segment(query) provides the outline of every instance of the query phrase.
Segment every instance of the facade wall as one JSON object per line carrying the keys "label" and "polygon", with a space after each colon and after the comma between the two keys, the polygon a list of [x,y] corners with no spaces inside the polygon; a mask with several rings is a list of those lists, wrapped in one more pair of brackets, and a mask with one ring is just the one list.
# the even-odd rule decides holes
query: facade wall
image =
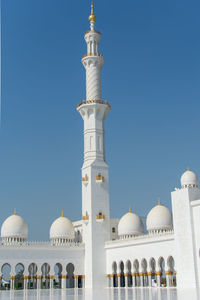
{"label": "facade wall", "polygon": [[170,235],[166,235],[155,237],[146,237],[134,239],[131,238],[126,240],[118,240],[111,242],[105,244],[106,252],[107,270],[107,274],[113,274],[113,262],[117,263],[118,272],[120,272],[119,267],[120,262],[123,261],[124,265],[126,265],[126,262],[130,260],[132,267],[133,271],[133,262],[137,259],[139,263],[140,267],[139,268],[139,272],[142,272],[141,265],[142,260],[146,259],[148,265],[147,268],[147,272],[149,269],[149,262],[151,258],[154,258],[156,262],[156,269],[158,269],[158,262],[161,257],[164,259],[166,268],[167,270],[167,261],[170,256],[174,257],[174,261],[176,261],[176,256],[174,244],[174,237],[171,233]]}

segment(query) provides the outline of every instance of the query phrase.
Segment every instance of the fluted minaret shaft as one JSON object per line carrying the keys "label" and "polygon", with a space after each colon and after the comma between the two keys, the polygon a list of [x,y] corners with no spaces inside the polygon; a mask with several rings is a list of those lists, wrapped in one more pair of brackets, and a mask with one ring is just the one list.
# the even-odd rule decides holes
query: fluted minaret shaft
{"label": "fluted minaret shaft", "polygon": [[100,32],[95,31],[94,28],[94,22],[90,22],[92,30],[86,32],[85,36],[85,40],[87,44],[87,54],[82,58],[82,62],[86,70],[86,100],[101,100],[101,68],[104,62],[104,58],[101,54],[100,56],[98,49],[101,36]]}

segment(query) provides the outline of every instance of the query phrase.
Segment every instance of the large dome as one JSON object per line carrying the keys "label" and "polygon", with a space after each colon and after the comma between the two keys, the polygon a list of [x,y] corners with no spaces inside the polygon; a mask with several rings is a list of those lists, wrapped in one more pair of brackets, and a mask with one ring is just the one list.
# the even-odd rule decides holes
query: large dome
{"label": "large dome", "polygon": [[198,178],[196,174],[188,169],[189,170],[185,171],[181,177],[181,186],[182,188],[193,187],[198,187]]}
{"label": "large dome", "polygon": [[16,214],[16,210],[15,213],[7,218],[3,223],[1,229],[1,236],[3,239],[6,238],[18,238],[22,240],[26,240],[28,236],[28,227],[26,223],[22,217]]}
{"label": "large dome", "polygon": [[159,204],[155,206],[155,207],[151,209],[147,217],[146,222],[147,230],[150,232],[156,230],[170,230],[173,228],[172,223],[172,217],[171,213],[168,208],[160,204],[160,200],[159,203]]}
{"label": "large dome", "polygon": [[64,217],[64,216],[62,211],[62,216],[56,219],[51,226],[50,231],[50,239],[58,239],[73,240],[75,236],[75,233],[74,228],[72,223],[68,218]]}
{"label": "large dome", "polygon": [[138,216],[129,210],[129,212],[124,215],[120,220],[118,226],[118,232],[119,236],[135,235],[139,235],[144,233],[144,227],[142,222],[139,216]]}

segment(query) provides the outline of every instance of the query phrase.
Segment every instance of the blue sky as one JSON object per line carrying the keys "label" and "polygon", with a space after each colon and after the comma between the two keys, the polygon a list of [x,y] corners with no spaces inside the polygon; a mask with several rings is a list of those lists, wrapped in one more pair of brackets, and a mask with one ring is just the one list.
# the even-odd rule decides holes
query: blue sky
{"label": "blue sky", "polygon": [[[199,151],[200,147],[199,129],[200,125],[200,41],[199,36],[200,20],[199,16],[200,2],[180,0],[156,1],[116,1],[96,0],[94,4],[97,18],[96,29],[102,31],[101,52],[105,57],[105,64],[102,71],[102,98],[110,102],[112,109],[106,120],[106,155],[110,170],[110,197],[112,217],[121,217],[131,205],[136,213],[145,216],[157,202],[157,198],[161,196],[161,202],[171,208],[170,194],[174,187],[179,187],[180,176],[188,166],[200,175]],[[0,132],[0,218],[1,222],[17,208],[17,212],[24,217],[29,226],[29,239],[48,240],[50,224],[60,215],[63,208],[66,216],[73,220],[81,218],[81,167],[83,160],[83,124],[80,116],[76,111],[76,105],[85,98],[85,72],[81,62],[81,56],[87,52],[83,33],[89,29],[88,17],[90,8],[90,1],[44,0],[2,0],[2,116]]]}

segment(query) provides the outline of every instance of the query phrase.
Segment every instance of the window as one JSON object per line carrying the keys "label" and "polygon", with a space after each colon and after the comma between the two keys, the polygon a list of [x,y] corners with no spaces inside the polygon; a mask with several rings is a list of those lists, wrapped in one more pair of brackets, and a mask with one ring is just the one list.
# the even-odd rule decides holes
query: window
{"label": "window", "polygon": [[115,227],[112,228],[112,233],[115,233]]}

